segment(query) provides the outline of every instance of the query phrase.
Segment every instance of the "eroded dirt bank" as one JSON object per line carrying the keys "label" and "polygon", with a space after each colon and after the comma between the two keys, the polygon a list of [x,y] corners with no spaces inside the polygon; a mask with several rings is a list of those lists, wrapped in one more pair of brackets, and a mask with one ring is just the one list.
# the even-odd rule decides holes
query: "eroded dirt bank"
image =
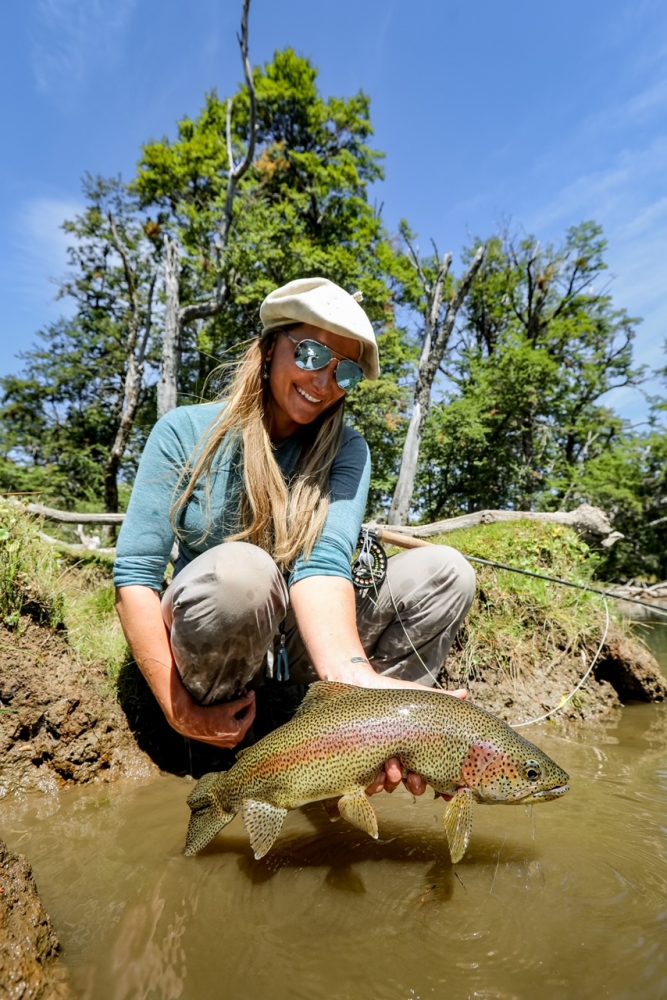
{"label": "eroded dirt bank", "polygon": [[81,783],[149,773],[154,765],[138,747],[110,687],[104,666],[82,665],[67,644],[64,633],[35,624],[26,618],[17,632],[0,627],[0,797],[13,791],[35,788],[51,792],[70,782]]}
{"label": "eroded dirt bank", "polygon": [[[471,673],[461,649],[455,650],[449,658],[443,680],[448,687],[466,686],[473,701],[512,724],[539,718],[546,714],[560,721],[585,721],[599,718],[632,702],[659,702],[667,699],[667,682],[656,659],[640,640],[628,636],[616,626],[612,626],[599,650],[595,647],[574,652],[565,650],[541,669],[523,670],[514,673],[475,669]],[[593,667],[583,684],[579,686],[592,663]]]}
{"label": "eroded dirt bank", "polygon": [[[49,793],[69,784],[111,780],[123,776],[146,776],[157,767],[178,774],[196,774],[227,766],[235,759],[231,751],[217,751],[183,739],[170,729],[135,666],[130,662],[121,673],[117,699],[103,666],[82,665],[68,645],[64,634],[26,620],[18,632],[0,628],[0,796],[35,788]],[[467,686],[474,701],[513,724],[553,711],[577,686],[596,652],[592,650],[567,653],[540,671],[516,673],[465,668],[461,652],[452,652],[442,681],[449,687]],[[667,685],[657,662],[643,644],[612,627],[586,682],[558,713],[558,718],[594,719],[631,701],[660,701],[667,697]],[[260,715],[255,736],[287,719],[303,691],[282,692],[281,703],[272,702],[266,690],[258,700]]]}
{"label": "eroded dirt bank", "polygon": [[68,1000],[71,996],[66,971],[59,958],[60,945],[50,920],[42,905],[30,866],[24,857],[11,853],[0,839],[0,998],[8,1000]]}

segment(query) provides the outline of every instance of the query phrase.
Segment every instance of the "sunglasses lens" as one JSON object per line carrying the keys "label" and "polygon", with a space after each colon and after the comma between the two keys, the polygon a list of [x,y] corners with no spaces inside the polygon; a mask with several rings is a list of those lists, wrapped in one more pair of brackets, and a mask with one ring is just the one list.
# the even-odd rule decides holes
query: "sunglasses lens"
{"label": "sunglasses lens", "polygon": [[[316,341],[306,339],[297,344],[295,350],[295,362],[298,367],[307,371],[317,371],[326,367],[335,356],[327,346]],[[336,382],[341,389],[348,391],[361,382],[364,376],[361,367],[354,362],[347,359],[341,359],[336,366],[335,373]]]}
{"label": "sunglasses lens", "polygon": [[349,360],[340,360],[336,368],[336,380],[339,387],[347,392],[352,389],[362,381],[363,377],[363,372],[359,365]]}
{"label": "sunglasses lens", "polygon": [[312,340],[303,340],[297,346],[295,352],[295,361],[298,367],[306,371],[320,370],[328,365],[333,357],[332,352],[324,345]]}

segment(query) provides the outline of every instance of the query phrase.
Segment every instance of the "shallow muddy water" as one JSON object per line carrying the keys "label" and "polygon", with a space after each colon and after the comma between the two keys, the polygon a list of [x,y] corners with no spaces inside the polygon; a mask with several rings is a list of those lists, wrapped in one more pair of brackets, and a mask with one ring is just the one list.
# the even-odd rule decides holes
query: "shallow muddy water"
{"label": "shallow muddy water", "polygon": [[[471,846],[462,863],[450,865],[442,823],[443,803],[427,794],[416,801],[405,791],[375,797],[381,837],[377,843],[340,821],[331,824],[318,804],[290,814],[271,854],[255,863],[239,817],[196,859],[181,855],[189,811],[184,800],[193,784],[174,777],[74,790],[54,798],[38,797],[0,804],[1,832],[11,848],[29,856],[46,907],[62,942],[76,997],[115,1000],[241,1000],[297,998],[343,1000],[417,1000],[421,998],[601,998],[655,1000],[667,996],[667,860],[665,828],[667,813],[667,705],[636,705],[605,722],[562,729],[542,724],[523,731],[571,773],[572,789],[563,799],[533,806],[476,806]],[[650,637],[665,642],[667,627]]]}

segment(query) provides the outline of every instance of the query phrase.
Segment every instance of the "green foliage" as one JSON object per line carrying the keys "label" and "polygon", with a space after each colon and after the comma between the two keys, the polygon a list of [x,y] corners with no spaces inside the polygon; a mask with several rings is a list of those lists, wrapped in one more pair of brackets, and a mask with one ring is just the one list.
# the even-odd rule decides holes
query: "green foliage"
{"label": "green foliage", "polygon": [[126,654],[126,645],[115,609],[115,592],[112,581],[110,560],[94,555],[74,560],[55,545],[45,542],[40,536],[38,523],[4,501],[0,500],[0,623],[11,629],[20,630],[28,618],[49,628],[65,630],[69,646],[83,662],[106,662],[111,678],[117,673]]}
{"label": "green foliage", "polygon": [[[0,490],[35,493],[56,505],[102,507],[114,496],[119,474],[124,505],[140,452],[155,417],[155,390],[164,312],[153,293],[156,276],[162,274],[165,236],[178,247],[180,307],[196,305],[221,292],[222,309],[182,329],[178,392],[182,403],[209,398],[216,391],[210,377],[221,360],[232,360],[258,331],[257,304],[272,287],[304,274],[324,274],[351,290],[359,288],[380,338],[383,375],[376,384],[363,383],[347,402],[347,414],[369,441],[374,461],[369,516],[385,515],[395,486],[424,329],[425,287],[436,278],[442,255],[415,255],[416,236],[405,221],[393,240],[369,200],[371,185],[382,179],[382,154],[373,147],[369,97],[362,93],[346,98],[321,96],[316,67],[288,48],[254,71],[257,105],[257,142],[253,164],[239,182],[230,211],[230,166],[225,126],[230,105],[232,157],[238,165],[247,151],[250,99],[245,85],[228,99],[209,93],[199,114],[182,118],[174,136],[145,144],[134,181],[84,177],[85,211],[63,225],[70,238],[69,270],[60,291],[74,306],[74,314],[40,332],[36,345],[22,356],[24,370],[0,380]],[[639,384],[645,372],[631,358],[636,321],[614,305],[604,283],[606,243],[599,225],[585,222],[571,228],[557,245],[542,246],[534,236],[493,235],[444,357],[423,441],[413,513],[425,521],[487,507],[549,509],[593,501],[607,510],[627,539],[611,551],[602,569],[611,575],[667,576],[665,460],[664,399],[655,399],[650,433],[634,434],[604,403],[611,388]],[[124,386],[139,363],[142,376],[136,417],[119,473],[114,448],[126,404]],[[126,347],[137,325],[145,330],[145,344],[132,355]],[[444,289],[445,306],[458,285],[452,273]],[[481,241],[476,238],[463,259],[465,266]]]}
{"label": "green foliage", "polygon": [[[362,289],[372,318],[383,317],[389,299],[381,263],[392,252],[380,220],[368,202],[368,185],[381,177],[380,154],[366,143],[372,133],[368,98],[362,93],[350,99],[322,99],[317,88],[317,72],[310,62],[287,49],[254,74],[257,102],[257,144],[254,165],[239,185],[224,251],[220,245],[230,169],[225,140],[226,103],[211,92],[199,117],[180,121],[176,141],[164,140],[145,145],[134,187],[146,211],[156,213],[152,225],[170,233],[181,245],[181,302],[196,302],[222,282],[226,290],[225,310],[188,339],[189,361],[184,370],[183,391],[199,399],[207,374],[230,348],[257,332],[257,303],[274,287],[302,274],[325,274],[345,287]],[[246,87],[231,99],[235,162],[244,156],[248,125],[249,103]]]}
{"label": "green foliage", "polygon": [[111,564],[108,560],[94,558],[69,562],[62,574],[60,581],[64,605],[64,620],[69,644],[83,662],[101,662],[106,664],[110,682],[114,681],[127,655],[127,647],[115,609],[115,590],[111,576]]}
{"label": "green foliage", "polygon": [[[478,598],[471,609],[460,644],[462,651],[448,668],[451,678],[462,684],[476,676],[481,668],[502,671],[520,682],[522,676],[540,676],[549,672],[550,667],[580,649],[592,649],[599,640],[605,620],[603,601],[598,595],[475,563],[478,585]],[[590,582],[598,563],[598,558],[571,528],[538,522],[518,521],[480,526],[443,535],[434,540],[452,546],[467,555],[583,584]]]}
{"label": "green foliage", "polygon": [[638,436],[622,435],[608,447],[579,468],[577,478],[568,483],[570,503],[589,502],[598,505],[609,514],[615,528],[625,536],[609,550],[600,569],[600,574],[610,579],[623,579],[629,576],[641,578],[650,583],[667,579],[667,522],[665,518],[667,502],[667,432],[657,430]]}
{"label": "green foliage", "polygon": [[583,467],[605,452],[624,431],[622,421],[600,401],[611,388],[639,382],[645,373],[631,362],[635,321],[614,307],[609,295],[596,290],[605,267],[603,256],[605,245],[600,228],[591,222],[570,229],[561,247],[541,247],[532,236],[515,243],[509,236],[490,240],[485,261],[467,302],[461,340],[447,358],[444,398],[431,414],[424,445],[420,500],[426,520],[482,507],[553,508],[572,503],[571,482],[576,481]]}
{"label": "green foliage", "polygon": [[63,599],[56,584],[61,567],[61,563],[57,553],[41,540],[34,524],[5,502],[0,501],[0,621],[9,628],[18,629],[23,615],[29,615],[37,621],[55,628],[62,624],[64,609]]}
{"label": "green foliage", "polygon": [[[80,216],[63,224],[72,239],[69,254],[70,270],[60,292],[74,301],[77,310],[71,319],[62,319],[39,332],[37,345],[20,355],[25,367],[20,375],[1,377],[0,482],[4,490],[41,490],[47,499],[69,507],[105,496],[105,469],[121,416],[124,384],[130,359],[126,350],[133,305],[128,299],[127,273],[113,245],[110,214],[115,218],[116,232],[133,255],[136,269],[136,299],[139,311],[148,309],[146,284],[151,273],[153,248],[145,239],[135,205],[120,182],[85,177],[84,185],[87,207]],[[144,386],[142,418],[137,422],[134,439],[126,457],[126,468],[132,469],[153,417],[151,391]]]}

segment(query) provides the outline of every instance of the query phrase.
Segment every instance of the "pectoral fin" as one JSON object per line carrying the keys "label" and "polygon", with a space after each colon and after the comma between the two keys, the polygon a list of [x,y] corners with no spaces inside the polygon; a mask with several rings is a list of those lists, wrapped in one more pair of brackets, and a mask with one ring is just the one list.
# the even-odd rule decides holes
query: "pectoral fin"
{"label": "pectoral fin", "polygon": [[362,788],[356,791],[342,796],[337,803],[340,813],[348,822],[376,839],[378,838],[377,818],[368,798]]}
{"label": "pectoral fin", "polygon": [[462,859],[469,844],[472,828],[472,815],[473,793],[468,789],[463,788],[458,790],[447,807],[444,814],[444,826],[448,841],[452,863],[456,863]]}
{"label": "pectoral fin", "polygon": [[279,834],[288,810],[276,807],[268,803],[255,800],[248,799],[243,801],[242,812],[243,819],[256,860],[262,858],[270,849]]}

